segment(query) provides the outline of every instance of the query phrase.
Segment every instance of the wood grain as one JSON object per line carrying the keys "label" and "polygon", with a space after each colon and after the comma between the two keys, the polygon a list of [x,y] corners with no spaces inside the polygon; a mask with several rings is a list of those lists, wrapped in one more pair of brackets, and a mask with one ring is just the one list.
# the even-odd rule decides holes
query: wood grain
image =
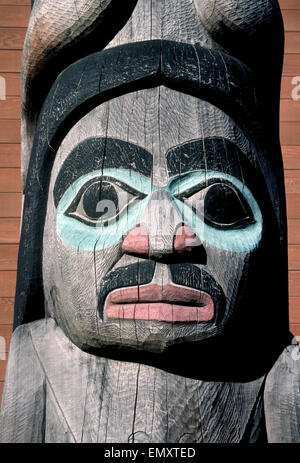
{"label": "wood grain", "polygon": [[20,169],[18,168],[0,168],[0,192],[14,193],[21,192],[21,178]]}
{"label": "wood grain", "polygon": [[17,266],[18,246],[16,245],[6,245],[0,244],[0,270],[17,270]]}
{"label": "wood grain", "polygon": [[20,72],[22,57],[22,51],[20,50],[0,50],[0,73],[7,73],[9,72],[16,73]]}
{"label": "wood grain", "polygon": [[9,73],[1,72],[1,76],[5,78],[6,84],[6,95],[7,97],[12,96],[19,96],[20,94],[20,89],[21,85],[20,80],[20,74],[19,72],[13,73]]}
{"label": "wood grain", "polygon": [[282,10],[283,9],[299,9],[299,0],[279,0],[279,4]]}
{"label": "wood grain", "polygon": [[20,145],[18,144],[0,144],[0,168],[5,167],[5,168],[10,167],[19,168],[20,166]]}
{"label": "wood grain", "polygon": [[16,244],[19,242],[20,230],[20,219],[11,219],[7,218],[5,219],[0,219],[0,243],[3,244]]}
{"label": "wood grain", "polygon": [[300,192],[300,170],[296,169],[298,170],[285,170],[285,179],[286,193],[288,194],[292,194],[294,193],[299,194]]}
{"label": "wood grain", "polygon": [[300,351],[299,347],[294,344],[286,347],[282,352],[267,376],[264,393],[264,407],[267,431],[268,442],[273,443],[299,443],[300,396],[299,395],[299,366]]}
{"label": "wood grain", "polygon": [[[286,37],[286,55],[281,95],[284,100],[281,106],[281,140],[283,144],[283,154],[285,167],[290,170],[285,172],[289,217],[298,218],[289,220],[289,260],[290,276],[290,315],[291,331],[296,335],[300,335],[300,244],[300,177],[300,102],[292,102],[291,97],[292,86],[291,77],[300,74],[300,33],[295,31],[300,31],[300,11],[292,11],[300,8],[299,0],[280,0],[287,32]],[[20,176],[18,168],[20,164],[19,149],[19,122],[15,124],[20,118],[20,107],[18,98],[9,98],[4,102],[0,102],[0,119],[16,119],[16,121],[0,121],[0,142],[5,143],[0,146],[0,167],[6,168],[0,170],[0,217],[18,217],[20,213],[20,196],[13,193],[20,190],[19,180]],[[29,15],[30,0],[0,0],[0,46],[0,74],[7,78],[7,96],[18,96],[20,84],[19,74],[21,59],[20,52]],[[3,333],[8,341],[11,327],[2,327],[3,324],[10,324],[12,320],[14,296],[15,271],[8,271],[16,268],[16,260],[17,246],[12,245],[19,241],[19,219],[0,219],[0,274],[0,337]],[[137,409],[141,406],[148,410],[152,403],[148,396],[151,389],[151,382],[149,378],[149,369],[145,369],[141,378],[136,370],[132,381],[140,385],[136,400]],[[110,410],[103,411],[102,421],[105,416],[113,433],[113,427],[117,421],[116,417],[123,414],[118,408],[120,398],[126,398],[127,391],[134,387],[131,383],[126,383],[124,374],[119,368],[120,391],[113,403],[116,411],[112,414]],[[2,392],[6,362],[0,362],[0,401]],[[168,390],[170,395],[176,392],[176,384],[170,381]],[[91,404],[95,397],[95,390],[90,383],[91,396],[87,398]],[[135,426],[143,425],[143,421],[137,414]],[[95,420],[95,416],[87,411],[86,420]],[[124,384],[128,384],[124,394]],[[116,380],[116,375],[110,376]],[[187,407],[191,407],[192,400]],[[175,404],[178,408],[178,399]]]}
{"label": "wood grain", "polygon": [[286,195],[287,209],[287,215],[288,219],[300,219],[300,195],[298,194],[288,194]]}
{"label": "wood grain", "polygon": [[289,244],[300,244],[299,242],[300,230],[300,221],[299,219],[297,220],[289,220],[288,223],[288,240]]}
{"label": "wood grain", "polygon": [[291,324],[290,326],[290,330],[292,334],[296,337],[298,337],[298,342],[300,345],[300,338],[299,340],[300,334],[300,323],[296,324]]}
{"label": "wood grain", "polygon": [[20,121],[18,120],[1,120],[0,131],[0,143],[14,143],[12,144],[20,143]]}
{"label": "wood grain", "polygon": [[17,193],[0,193],[0,217],[10,218],[11,217],[15,218],[19,218],[21,214],[21,204],[22,198],[21,194]]}
{"label": "wood grain", "polygon": [[14,271],[0,271],[0,297],[3,298],[10,298],[15,296],[16,280],[16,272]]}
{"label": "wood grain", "polygon": [[0,0],[0,5],[8,5],[6,6],[15,5],[13,6],[19,5],[23,6],[24,5],[31,6],[31,0]]}
{"label": "wood grain", "polygon": [[281,90],[281,100],[286,99],[293,101],[292,100],[292,92],[295,86],[296,85],[292,84],[292,80],[294,76],[290,77],[291,76],[286,77],[284,76],[282,77]]}
{"label": "wood grain", "polygon": [[0,325],[12,325],[13,323],[14,302],[14,298],[1,298],[0,296]]}
{"label": "wood grain", "polygon": [[288,223],[288,240],[289,244],[300,244],[299,242],[300,230],[300,221],[299,219],[297,220],[289,220]]}
{"label": "wood grain", "polygon": [[[75,347],[62,334],[60,328],[45,329],[45,325],[53,323],[51,319],[47,319],[30,325],[30,335],[26,331],[28,325],[17,331],[14,337],[10,360],[7,371],[12,389],[12,401],[8,398],[1,411],[9,425],[11,418],[20,424],[11,438],[12,442],[39,442],[43,437],[46,442],[120,442],[125,443],[153,442],[157,443],[170,442],[239,442],[244,434],[257,401],[260,397],[263,378],[243,383],[222,383],[186,378],[144,365],[103,359],[97,356],[90,356]],[[41,418],[46,388],[41,389],[41,385],[47,383],[47,419],[53,423],[50,434],[47,430],[44,437],[31,434],[40,427],[36,421]],[[18,401],[13,400],[18,385],[15,378],[16,370],[24,379],[28,370],[31,374],[22,386],[22,395],[18,395]],[[1,439],[7,442],[10,437],[6,428],[1,428]],[[222,426],[210,425],[220,413],[222,417]],[[66,352],[72,352],[72,362],[65,362]],[[27,413],[25,417],[23,411],[26,402]],[[50,361],[54,352],[56,362]],[[212,401],[219,406],[211,406]],[[29,422],[24,427],[24,419]],[[38,393],[39,400],[34,400]],[[32,396],[34,401],[28,403]],[[39,353],[39,361],[35,352]],[[16,349],[16,343],[21,347]]]}
{"label": "wood grain", "polygon": [[291,76],[291,77],[300,75],[300,54],[287,54],[284,56],[283,71],[283,76]]}
{"label": "wood grain", "polygon": [[300,272],[298,271],[289,271],[289,295],[292,297],[298,297],[300,293]]}
{"label": "wood grain", "polygon": [[[285,53],[293,54],[296,53],[300,54],[300,32],[286,32],[285,37]],[[298,30],[300,29],[300,25],[298,25]]]}
{"label": "wood grain", "polygon": [[299,52],[294,54],[288,54],[284,55],[283,68],[283,73],[282,71],[283,76],[291,76],[291,77],[300,75],[300,68],[299,64],[300,60],[300,56]]}
{"label": "wood grain", "polygon": [[7,362],[3,360],[0,360],[0,381],[3,382],[5,378],[5,376],[6,366]]}
{"label": "wood grain", "polygon": [[281,122],[280,127],[280,136],[281,144],[285,146],[291,146],[300,145],[300,122]]}
{"label": "wood grain", "polygon": [[280,106],[280,121],[283,122],[299,122],[300,118],[300,106],[299,101],[287,100],[282,100]]}
{"label": "wood grain", "polygon": [[290,320],[290,324],[300,324],[300,298],[299,296],[297,297],[290,297],[289,300],[289,306]]}
{"label": "wood grain", "polygon": [[300,270],[300,245],[298,244],[296,245],[289,245],[288,247],[289,265],[289,269],[292,270]]}
{"label": "wood grain", "polygon": [[31,8],[27,5],[0,5],[0,27],[6,27],[19,28],[21,27],[26,28],[28,24]]}
{"label": "wood grain", "polygon": [[282,146],[282,153],[284,165],[285,170],[286,169],[300,169],[300,145],[296,146]]}
{"label": "wood grain", "polygon": [[284,22],[285,31],[299,31],[300,17],[300,9],[298,4],[298,9],[291,10],[291,11],[282,9],[282,14]]}
{"label": "wood grain", "polygon": [[9,350],[9,346],[12,334],[12,326],[11,324],[9,325],[0,325],[0,336],[4,338],[5,339],[6,347],[6,352],[7,354]]}
{"label": "wood grain", "polygon": [[10,28],[4,27],[0,27],[0,49],[11,49],[20,50],[23,48],[23,44],[25,37],[26,32],[26,28],[16,28],[8,27]]}
{"label": "wood grain", "polygon": [[21,105],[20,98],[18,97],[6,96],[8,97],[4,100],[0,102],[0,119],[15,119],[19,120],[21,116]]}

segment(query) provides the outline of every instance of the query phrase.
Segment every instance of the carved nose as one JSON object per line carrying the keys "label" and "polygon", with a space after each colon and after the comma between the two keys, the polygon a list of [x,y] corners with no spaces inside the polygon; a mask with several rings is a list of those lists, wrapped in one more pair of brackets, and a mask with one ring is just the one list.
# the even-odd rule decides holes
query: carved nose
{"label": "carved nose", "polygon": [[[201,255],[205,252],[201,242],[196,233],[189,227],[183,224],[177,228],[173,241],[173,259],[168,252],[169,258],[171,260],[176,259],[176,255],[180,258],[188,254],[193,261],[199,254],[199,249],[203,250],[202,251]],[[132,230],[131,230],[125,238],[122,245],[122,249],[124,253],[146,257],[149,257],[149,237],[147,229],[143,225],[139,225]]]}
{"label": "carved nose", "polygon": [[145,256],[149,254],[149,238],[147,230],[144,226],[138,226],[131,230],[125,238],[122,245],[122,249],[124,253],[141,255]]}
{"label": "carved nose", "polygon": [[201,246],[200,240],[195,232],[191,228],[186,225],[181,225],[177,230],[175,234],[174,241],[174,251],[178,253],[178,254],[182,254],[186,252],[190,252]]}
{"label": "carved nose", "polygon": [[125,253],[151,259],[162,262],[173,262],[185,260],[206,263],[206,252],[197,234],[188,226],[182,222],[182,218],[173,206],[171,199],[166,191],[156,191],[153,195],[146,212],[142,218],[140,224],[130,231],[125,238],[122,245],[122,251]]}

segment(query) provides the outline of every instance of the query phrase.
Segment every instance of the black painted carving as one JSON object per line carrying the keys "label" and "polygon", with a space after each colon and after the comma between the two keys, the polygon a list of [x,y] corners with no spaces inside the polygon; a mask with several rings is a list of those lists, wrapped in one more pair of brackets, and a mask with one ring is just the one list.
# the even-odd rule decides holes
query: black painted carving
{"label": "black painted carving", "polygon": [[[278,108],[282,54],[282,21],[277,1],[255,2],[168,0],[163,2],[129,1],[118,13],[115,2],[101,2],[86,15],[75,17],[73,36],[63,31],[66,43],[56,49],[49,39],[49,57],[37,59],[30,75],[27,60],[38,25],[31,26],[25,49],[23,132],[23,176],[27,177],[19,254],[14,327],[0,419],[0,441],[7,442],[269,442],[299,442],[299,372],[294,341],[288,331],[286,221],[283,169],[278,134]],[[104,217],[97,200],[112,202],[114,211]],[[274,77],[267,90],[263,78],[266,69],[272,70]],[[37,2],[32,10],[38,19],[43,10]],[[120,190],[127,192],[126,201],[120,201]],[[35,86],[43,82],[43,93],[36,92]],[[112,15],[117,17],[110,29]],[[48,74],[46,64],[53,63]]]}

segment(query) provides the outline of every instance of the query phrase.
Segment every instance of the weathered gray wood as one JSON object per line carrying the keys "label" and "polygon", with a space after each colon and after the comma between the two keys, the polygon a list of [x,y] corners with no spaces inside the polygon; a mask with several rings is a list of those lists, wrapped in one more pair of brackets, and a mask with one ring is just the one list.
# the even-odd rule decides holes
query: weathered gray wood
{"label": "weathered gray wood", "polygon": [[[146,149],[153,154],[153,174],[152,181],[158,185],[166,185],[170,177],[167,170],[165,154],[173,147],[182,145],[192,139],[200,139],[208,137],[229,140],[244,151],[251,160],[256,150],[229,117],[212,105],[193,97],[176,92],[165,87],[159,87],[154,89],[131,93],[107,102],[89,113],[74,126],[63,141],[58,151],[53,168],[45,227],[43,249],[43,277],[47,311],[65,331],[73,342],[83,348],[87,342],[92,346],[99,347],[114,344],[130,343],[139,348],[152,337],[152,326],[141,323],[137,326],[131,325],[122,320],[107,321],[104,325],[97,310],[99,286],[106,275],[113,270],[128,265],[128,254],[122,252],[122,241],[106,249],[90,252],[86,252],[84,237],[77,247],[70,248],[57,234],[55,226],[56,220],[56,210],[52,193],[57,177],[64,162],[75,148],[81,143],[94,137],[111,137],[132,143]],[[183,219],[180,215],[168,200],[163,205],[161,199],[156,200],[155,196],[141,219],[141,224],[149,231],[149,251],[157,261],[168,255],[172,260],[174,232]],[[207,244],[206,249],[206,268],[209,272],[222,287],[228,304],[225,309],[230,316],[234,299],[239,292],[239,287],[248,253],[222,252]],[[193,336],[194,340],[203,339],[208,336],[205,329],[196,328],[197,334],[188,327],[173,327],[174,340],[180,335]],[[244,176],[240,165],[231,167],[223,153],[220,160],[220,169],[232,173],[237,169],[237,175]],[[169,327],[155,327],[166,344],[168,337]],[[209,336],[221,332],[223,324],[209,328]],[[86,161],[96,153],[86,151]],[[171,274],[164,280],[164,284],[171,283]],[[206,166],[213,161],[207,153]],[[203,269],[203,263],[198,262],[199,269]],[[115,332],[120,333],[116,341]],[[166,261],[164,268],[169,268]],[[94,286],[92,291],[88,285]],[[58,257],[54,260],[53,253]],[[139,261],[138,255],[134,262]]]}
{"label": "weathered gray wood", "polygon": [[[285,195],[278,129],[278,104],[283,45],[282,24],[278,3],[274,1],[190,0],[130,0],[121,4],[114,0],[79,2],[35,0],[24,51],[23,88],[23,175],[27,177],[16,298],[15,330],[11,346],[0,418],[0,442],[155,442],[159,443],[226,442],[297,442],[299,437],[299,365],[290,359],[288,330]],[[114,204],[116,210],[104,221],[103,200]],[[263,77],[269,70],[274,78],[266,90]]]}
{"label": "weathered gray wood", "polygon": [[[23,189],[25,189],[28,166],[38,114],[50,88],[60,71],[70,64],[96,50],[101,50],[121,27],[134,7],[136,0],[128,0],[121,4],[115,0],[77,0],[75,4],[73,0],[36,0],[32,5],[32,11],[24,45],[22,75],[22,135],[21,139],[22,161],[22,173]],[[118,8],[118,17],[113,13]]]}
{"label": "weathered gray wood", "polygon": [[268,442],[273,443],[300,443],[300,370],[299,366],[300,356],[300,348],[295,338],[291,345],[287,346],[282,353],[267,376],[264,393],[264,410],[266,418],[266,422]]}
{"label": "weathered gray wood", "polygon": [[[153,442],[157,443],[230,442],[240,442],[248,429],[249,419],[262,393],[263,378],[245,383],[220,383],[194,380],[171,374],[150,366],[107,359],[85,353],[72,344],[51,318],[19,328],[15,331],[10,356],[10,362],[14,361],[14,369],[8,373],[10,388],[6,386],[0,418],[0,442],[30,442],[34,441],[55,442],[91,442],[122,443]],[[23,380],[22,395],[20,391],[20,379],[18,368],[30,368],[30,382]],[[18,413],[24,413],[24,407],[31,419],[25,422]],[[20,349],[29,356],[23,358],[19,355],[13,358]],[[11,425],[13,421],[19,425],[12,430]]]}
{"label": "weathered gray wood", "polygon": [[[43,370],[37,361],[37,355],[31,341],[31,337],[26,326],[22,326],[12,338],[10,345],[10,353],[6,371],[6,377],[0,416],[0,441],[3,442],[9,441],[14,442],[42,442],[44,433],[44,408],[45,386]],[[25,354],[26,362],[24,362],[23,354]],[[24,382],[27,386],[24,388]],[[20,408],[17,404],[21,404]]]}

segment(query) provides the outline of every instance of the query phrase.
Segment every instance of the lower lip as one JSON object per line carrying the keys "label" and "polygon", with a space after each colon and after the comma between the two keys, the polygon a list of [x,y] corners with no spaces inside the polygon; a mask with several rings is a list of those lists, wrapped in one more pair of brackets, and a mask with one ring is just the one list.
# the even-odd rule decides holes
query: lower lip
{"label": "lower lip", "polygon": [[107,318],[120,319],[143,320],[153,320],[169,322],[203,322],[212,320],[214,313],[214,303],[210,295],[202,291],[195,290],[184,287],[180,287],[172,285],[161,286],[157,285],[145,285],[145,286],[120,289],[113,292],[107,297],[105,305],[105,311]]}

